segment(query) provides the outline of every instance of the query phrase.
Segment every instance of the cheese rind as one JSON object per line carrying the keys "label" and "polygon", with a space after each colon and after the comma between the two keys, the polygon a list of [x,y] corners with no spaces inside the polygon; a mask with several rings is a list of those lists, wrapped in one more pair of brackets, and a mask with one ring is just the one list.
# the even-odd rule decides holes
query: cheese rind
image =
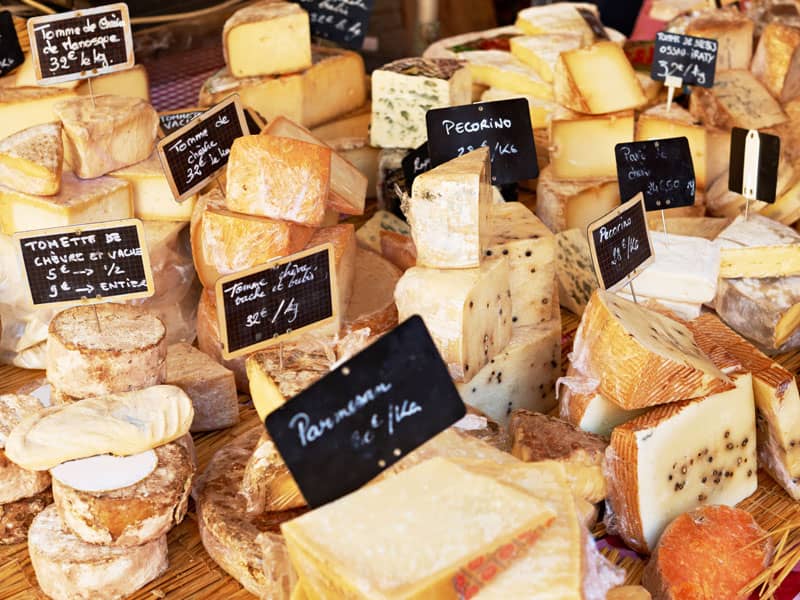
{"label": "cheese rind", "polygon": [[515,26],[528,35],[535,36],[557,33],[567,33],[581,36],[583,44],[592,44],[595,39],[594,33],[586,21],[578,11],[578,9],[587,10],[599,19],[599,12],[596,5],[588,3],[575,3],[557,2],[551,5],[535,6],[518,11]]}
{"label": "cheese rind", "polygon": [[749,68],[753,53],[754,23],[750,18],[735,10],[721,10],[719,11],[704,11],[690,21],[686,27],[685,33],[689,35],[717,40],[718,44],[716,63],[716,69],[717,73],[728,70]]}
{"label": "cheese rind", "polygon": [[454,380],[468,382],[498,353],[506,346],[511,336],[511,296],[509,284],[509,268],[507,259],[501,257],[483,261],[479,268],[446,270],[415,267],[408,269],[400,279],[395,289],[395,299],[400,322],[417,313],[422,317]]}
{"label": "cheese rind", "polygon": [[60,123],[50,123],[32,127],[18,132],[0,141],[0,178],[5,186],[23,193],[46,196],[57,194],[60,188],[63,159],[63,148]]}
{"label": "cheese rind", "polygon": [[328,243],[333,245],[334,262],[336,271],[336,280],[339,296],[339,310],[344,311],[349,304],[352,296],[356,265],[356,252],[357,246],[355,236],[355,230],[352,224],[347,223],[323,228],[316,231],[312,236],[307,245],[308,249]]}
{"label": "cheese rind", "polygon": [[561,52],[567,51],[579,48],[584,44],[580,34],[564,33],[551,33],[534,36],[519,36],[510,38],[510,51],[518,59],[533,68],[541,78],[548,82],[553,82],[555,67]]}
{"label": "cheese rind", "polygon": [[611,179],[617,176],[614,148],[618,144],[632,141],[634,136],[634,116],[632,112],[623,112],[616,114],[589,117],[567,114],[554,115],[550,124],[550,137],[551,141],[550,162],[553,177],[558,179],[573,180],[592,180],[600,178]]}
{"label": "cheese rind", "polygon": [[137,218],[150,221],[190,221],[197,196],[192,196],[181,202],[176,201],[173,194],[157,154],[153,153],[146,159],[140,162],[112,172],[110,176],[130,182],[133,196],[134,213]]}
{"label": "cheese rind", "polygon": [[[573,228],[584,230],[593,222],[610,212],[620,204],[619,187],[616,180],[606,177],[581,180],[569,180],[559,179],[555,176],[557,164],[545,166],[540,172],[537,184],[536,214],[552,232],[559,232]],[[558,167],[563,168],[565,161],[559,158]],[[576,166],[570,164],[568,168],[572,169]]]}
{"label": "cheese rind", "polygon": [[750,68],[755,75],[780,102],[784,103],[800,95],[800,29],[778,22],[771,22],[766,25],[762,31]]}

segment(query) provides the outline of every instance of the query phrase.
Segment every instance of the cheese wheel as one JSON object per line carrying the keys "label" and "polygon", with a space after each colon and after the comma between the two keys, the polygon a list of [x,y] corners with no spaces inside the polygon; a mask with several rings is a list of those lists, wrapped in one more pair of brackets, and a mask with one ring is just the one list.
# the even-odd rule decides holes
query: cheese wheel
{"label": "cheese wheel", "polygon": [[257,444],[245,467],[240,491],[247,501],[247,509],[249,513],[274,512],[305,507],[306,502],[274,443],[266,432],[262,432]]}
{"label": "cheese wheel", "polygon": [[28,548],[32,564],[40,587],[46,595],[55,600],[77,600],[120,599],[128,596],[165,572],[168,566],[167,541],[165,534],[141,546],[123,548],[88,544],[70,532],[59,516],[55,506],[51,505],[35,518],[28,534]]}
{"label": "cheese wheel", "polygon": [[166,359],[166,328],[160,319],[150,313],[128,305],[112,304],[100,304],[92,306],[76,306],[59,313],[50,323],[47,353],[47,377],[54,387],[65,394],[77,398],[84,398],[145,388],[162,383],[165,377]]}
{"label": "cheese wheel", "polygon": [[[43,406],[36,397],[24,394],[2,394],[0,398],[0,504],[14,503],[19,500],[34,496],[48,488],[50,484],[49,474],[45,471],[35,471],[22,468],[7,457],[4,450],[6,440],[11,430],[23,419],[42,410]],[[0,531],[0,537],[4,532]]]}
{"label": "cheese wheel", "polygon": [[181,443],[177,441],[154,449],[159,463],[150,475],[133,485],[112,491],[94,493],[79,491],[64,484],[57,479],[53,478],[53,495],[58,512],[64,523],[76,536],[88,543],[124,547],[137,546],[151,542],[166,534],[173,526],[181,522],[186,512],[194,467],[189,450]]}
{"label": "cheese wheel", "polygon": [[16,544],[25,541],[30,526],[35,517],[52,503],[52,492],[47,489],[38,494],[9,503],[0,504],[0,545],[9,544]]}

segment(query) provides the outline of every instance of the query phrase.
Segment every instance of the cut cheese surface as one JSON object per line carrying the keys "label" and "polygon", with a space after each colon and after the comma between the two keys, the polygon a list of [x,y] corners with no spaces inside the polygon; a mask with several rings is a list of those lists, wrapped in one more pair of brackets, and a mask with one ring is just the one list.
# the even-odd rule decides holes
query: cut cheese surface
{"label": "cut cheese surface", "polygon": [[[619,188],[616,179],[605,177],[593,179],[573,180],[557,179],[556,174],[557,169],[564,170],[573,173],[580,172],[578,168],[592,167],[586,162],[581,167],[568,163],[570,154],[559,152],[558,158],[550,165],[541,170],[537,185],[536,214],[554,233],[575,228],[585,231],[590,224],[610,212],[620,204]],[[577,136],[569,136],[560,131],[559,140],[577,141]]]}
{"label": "cut cheese surface", "polygon": [[537,71],[508,52],[500,50],[473,50],[459,53],[459,58],[467,61],[474,83],[490,87],[494,87],[547,100],[553,101],[553,93],[551,84],[539,75]]}
{"label": "cut cheese surface", "polygon": [[748,69],[753,55],[754,22],[747,16],[735,10],[702,11],[686,25],[685,34],[693,36],[714,39],[718,42],[716,65],[716,72],[735,69]]}
{"label": "cut cheese surface", "polygon": [[580,229],[570,229],[556,234],[557,250],[557,277],[559,293],[559,301],[561,306],[579,316],[582,314],[593,292],[598,286],[592,262],[590,250],[585,231]]}
{"label": "cut cheese surface", "polygon": [[147,159],[140,162],[112,172],[110,176],[130,182],[132,190],[135,216],[143,220],[158,221],[189,221],[196,201],[196,196],[192,196],[180,203],[175,200],[157,153],[153,152]]}
{"label": "cut cheese surface", "polygon": [[106,454],[64,462],[50,470],[52,476],[64,485],[79,491],[95,493],[125,488],[138,482],[150,475],[159,463],[155,453],[152,449],[141,453],[123,457]]}
{"label": "cut cheese surface", "polygon": [[86,180],[79,179],[70,172],[63,172],[59,193],[52,196],[38,196],[5,188],[0,185],[0,229],[7,235],[12,235],[16,232],[45,228],[130,218],[134,216],[130,184],[122,180],[109,177]]}
{"label": "cut cheese surface", "polygon": [[553,82],[555,66],[561,53],[567,51],[579,48],[583,45],[583,39],[579,33],[554,33],[532,36],[518,36],[510,39],[510,51],[519,60],[533,68],[544,81]]}
{"label": "cut cheese surface", "polygon": [[26,193],[46,196],[58,193],[60,186],[63,161],[63,147],[61,137],[61,124],[56,122],[31,127],[18,132],[0,141],[0,180],[2,184],[12,189]]}
{"label": "cut cheese surface", "polygon": [[0,88],[0,139],[6,138],[12,134],[33,126],[60,120],[54,109],[55,105],[67,99],[76,98],[76,91],[69,89],[30,87],[21,87],[19,88]]}
{"label": "cut cheese surface", "polygon": [[554,178],[568,180],[587,180],[603,178],[617,178],[616,161],[614,151],[616,144],[632,141],[634,136],[634,117],[632,112],[623,112],[616,114],[588,117],[569,115],[554,116],[551,121],[551,139],[550,162]]}
{"label": "cut cheese surface", "polygon": [[143,65],[138,64],[129,69],[97,76],[91,78],[91,88],[87,80],[83,81],[77,89],[79,94],[85,96],[113,95],[139,99],[150,103],[150,86],[147,71]]}
{"label": "cut cheese surface", "polygon": [[577,3],[557,2],[552,5],[534,6],[519,11],[515,25],[528,35],[534,36],[557,33],[580,35],[584,44],[592,44],[595,38],[593,31],[578,11],[578,9],[586,10],[599,18],[599,12],[596,5],[588,3]]}
{"label": "cut cheese surface", "polygon": [[755,75],[767,88],[773,96],[783,103],[800,95],[800,29],[778,21],[767,23],[762,32],[750,68]]}
{"label": "cut cheese surface", "polygon": [[742,248],[722,248],[721,255],[720,276],[724,278],[761,278],[795,276],[800,275],[800,243],[792,245],[770,246],[757,246]]}
{"label": "cut cheese surface", "polygon": [[[550,121],[551,115],[557,111],[558,105],[551,100],[542,99],[529,94],[524,94],[504,89],[491,87],[481,94],[481,101],[486,102],[516,98],[525,98],[528,102],[532,126],[535,129],[543,129],[547,127]],[[539,153],[537,150],[537,161],[539,158]]]}

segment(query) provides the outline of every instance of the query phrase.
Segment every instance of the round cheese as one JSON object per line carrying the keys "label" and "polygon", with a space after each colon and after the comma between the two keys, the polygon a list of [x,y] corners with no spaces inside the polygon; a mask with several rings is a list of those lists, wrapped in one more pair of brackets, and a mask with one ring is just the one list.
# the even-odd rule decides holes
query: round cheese
{"label": "round cheese", "polygon": [[51,469],[51,475],[64,485],[83,492],[101,492],[121,489],[135,484],[149,476],[159,463],[156,454],[152,449],[142,453],[122,457],[105,454],[66,462]]}
{"label": "round cheese", "polygon": [[26,539],[29,528],[35,516],[52,503],[52,494],[49,488],[35,495],[12,502],[0,504],[0,545],[21,543]]}

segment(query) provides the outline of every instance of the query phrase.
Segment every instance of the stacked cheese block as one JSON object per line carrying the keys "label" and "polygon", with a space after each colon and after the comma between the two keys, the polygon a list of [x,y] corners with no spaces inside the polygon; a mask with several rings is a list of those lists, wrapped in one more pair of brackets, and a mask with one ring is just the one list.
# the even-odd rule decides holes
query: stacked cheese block
{"label": "stacked cheese block", "polygon": [[401,321],[417,313],[422,316],[466,403],[480,409],[503,425],[514,408],[548,411],[554,405],[553,384],[560,371],[560,320],[555,285],[555,238],[527,207],[518,203],[492,204],[489,149],[481,148],[416,177],[411,195],[403,203],[416,250],[416,265],[406,271],[396,287],[395,298]]}

